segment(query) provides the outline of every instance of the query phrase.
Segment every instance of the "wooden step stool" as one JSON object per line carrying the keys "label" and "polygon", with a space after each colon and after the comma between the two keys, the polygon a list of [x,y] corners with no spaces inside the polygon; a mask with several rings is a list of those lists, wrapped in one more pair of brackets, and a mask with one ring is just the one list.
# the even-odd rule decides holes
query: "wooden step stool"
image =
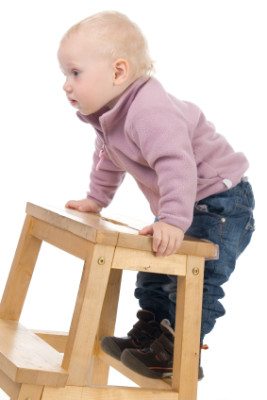
{"label": "wooden step stool", "polygon": [[[95,214],[83,213],[68,209],[60,210],[41,207],[27,202],[25,223],[21,235],[0,306],[0,387],[14,400],[155,400],[196,400],[198,369],[204,258],[217,258],[217,247],[211,243],[187,238],[183,242],[178,254],[165,257],[155,257],[151,250],[151,238],[139,235],[137,231],[124,224],[104,218]],[[114,334],[122,269],[179,275],[177,305],[173,378],[168,380],[146,378],[126,368],[123,364],[102,352],[99,345],[100,337]],[[84,266],[69,334],[42,332],[33,332],[20,325],[19,320],[42,241],[45,241],[84,260]],[[137,384],[141,388],[107,386],[109,365],[113,367]]]}

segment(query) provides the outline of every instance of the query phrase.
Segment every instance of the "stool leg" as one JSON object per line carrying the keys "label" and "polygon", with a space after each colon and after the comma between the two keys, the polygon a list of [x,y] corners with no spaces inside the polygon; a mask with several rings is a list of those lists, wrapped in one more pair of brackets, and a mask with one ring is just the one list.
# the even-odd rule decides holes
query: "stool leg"
{"label": "stool leg", "polygon": [[175,344],[174,355],[173,378],[172,388],[179,392],[179,400],[195,400],[197,395],[198,372],[200,345],[200,334],[202,307],[203,283],[204,261],[201,257],[187,256],[186,277],[179,276],[178,281],[176,311]]}
{"label": "stool leg", "polygon": [[88,243],[88,247],[90,253],[85,261],[83,273],[74,311],[71,327],[62,365],[69,373],[68,385],[85,386],[89,375],[91,362],[102,309],[109,277],[115,247]]}
{"label": "stool leg", "polygon": [[[22,384],[19,394],[16,400],[41,400],[44,386],[30,385],[26,384]],[[11,399],[14,400],[16,399]]]}
{"label": "stool leg", "polygon": [[25,222],[21,234],[16,251],[9,275],[0,305],[0,318],[10,320],[19,320],[23,306],[27,293],[33,272],[39,252],[42,241],[34,237],[30,233],[32,219],[30,216],[26,216]]}
{"label": "stool leg", "polygon": [[112,336],[114,333],[117,313],[120,290],[122,274],[122,270],[115,269],[111,269],[109,280],[106,293],[102,311],[99,326],[96,342],[96,354],[94,355],[90,377],[87,383],[89,385],[106,385],[108,381],[109,366],[97,357],[97,349],[99,346],[100,339],[104,336]]}

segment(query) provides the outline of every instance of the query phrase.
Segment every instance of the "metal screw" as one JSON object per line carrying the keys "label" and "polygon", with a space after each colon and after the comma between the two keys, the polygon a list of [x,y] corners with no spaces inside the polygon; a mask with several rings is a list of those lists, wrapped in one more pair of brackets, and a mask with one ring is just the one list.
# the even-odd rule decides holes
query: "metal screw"
{"label": "metal screw", "polygon": [[199,268],[198,267],[194,267],[192,270],[193,275],[198,275],[199,273]]}
{"label": "metal screw", "polygon": [[105,258],[104,257],[100,257],[97,262],[98,262],[99,265],[103,265],[105,262]]}

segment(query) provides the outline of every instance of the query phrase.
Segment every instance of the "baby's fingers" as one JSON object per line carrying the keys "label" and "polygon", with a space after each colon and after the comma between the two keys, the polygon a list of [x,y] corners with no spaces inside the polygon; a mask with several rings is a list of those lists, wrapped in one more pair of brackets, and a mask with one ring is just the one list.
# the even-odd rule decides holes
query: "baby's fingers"
{"label": "baby's fingers", "polygon": [[77,206],[77,201],[73,200],[71,200],[69,201],[65,204],[66,209],[67,208],[74,208],[74,210]]}
{"label": "baby's fingers", "polygon": [[163,254],[161,255],[166,256],[168,256],[174,253],[175,253],[176,247],[176,241],[174,237],[170,237],[169,240],[168,244]]}
{"label": "baby's fingers", "polygon": [[68,208],[77,210],[82,212],[85,211],[90,211],[91,207],[87,207],[89,206],[82,200],[81,201],[77,200],[72,200],[68,202],[67,201],[66,207]]}
{"label": "baby's fingers", "polygon": [[161,238],[160,243],[159,241],[156,251],[155,249],[157,257],[158,256],[160,256],[167,255],[165,254],[168,249],[169,241],[169,235],[161,231]]}
{"label": "baby's fingers", "polygon": [[153,238],[153,243],[152,245],[153,251],[157,253],[158,251],[158,249],[161,244],[161,240],[162,240],[161,236],[161,232],[160,230],[156,231],[154,229]]}

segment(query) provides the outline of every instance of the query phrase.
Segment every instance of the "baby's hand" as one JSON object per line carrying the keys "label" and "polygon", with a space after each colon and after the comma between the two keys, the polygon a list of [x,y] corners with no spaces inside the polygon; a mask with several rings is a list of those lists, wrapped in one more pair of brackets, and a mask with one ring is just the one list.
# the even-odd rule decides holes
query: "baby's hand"
{"label": "baby's hand", "polygon": [[179,228],[160,221],[158,221],[151,225],[145,227],[139,231],[139,234],[144,235],[153,234],[153,251],[156,252],[156,256],[167,256],[172,254],[176,252],[180,246],[184,237],[184,232]]}
{"label": "baby's hand", "polygon": [[92,212],[97,213],[101,211],[102,207],[92,199],[84,198],[86,199],[78,200],[71,200],[66,203],[65,207],[68,208],[73,209],[84,212]]}

